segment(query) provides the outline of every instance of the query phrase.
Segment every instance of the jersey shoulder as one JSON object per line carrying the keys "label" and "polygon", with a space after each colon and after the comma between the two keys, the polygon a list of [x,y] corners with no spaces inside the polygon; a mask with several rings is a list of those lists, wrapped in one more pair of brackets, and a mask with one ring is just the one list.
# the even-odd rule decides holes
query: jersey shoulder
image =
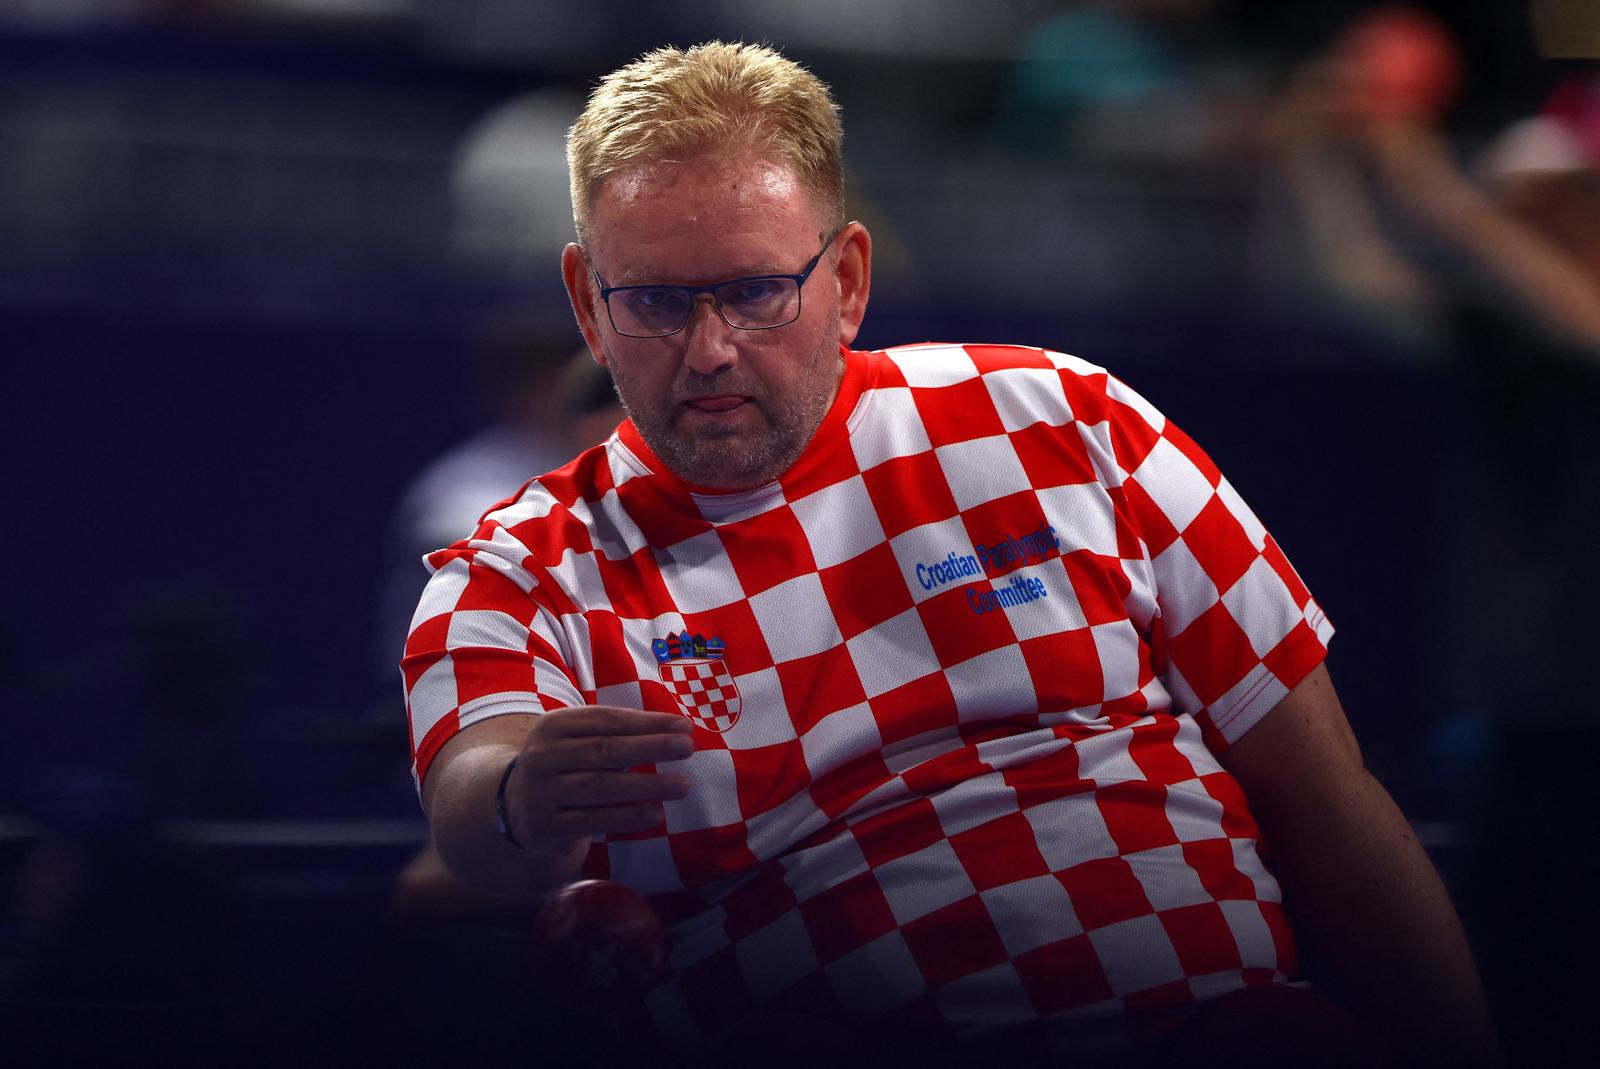
{"label": "jersey shoulder", "polygon": [[470,538],[439,553],[452,555],[463,548],[500,555],[529,570],[558,564],[570,549],[587,553],[594,545],[595,514],[616,487],[615,468],[605,443],[587,450],[560,467],[528,480],[517,492],[493,505],[481,516]]}
{"label": "jersey shoulder", "polygon": [[1045,404],[1094,423],[1104,418],[1110,400],[1122,400],[1121,394],[1129,392],[1107,369],[1080,357],[1041,347],[999,343],[965,343],[929,342],[885,348],[867,355],[881,363],[876,380],[879,387],[908,387],[916,391],[955,387],[948,395],[953,404],[977,400],[979,386],[999,408]]}

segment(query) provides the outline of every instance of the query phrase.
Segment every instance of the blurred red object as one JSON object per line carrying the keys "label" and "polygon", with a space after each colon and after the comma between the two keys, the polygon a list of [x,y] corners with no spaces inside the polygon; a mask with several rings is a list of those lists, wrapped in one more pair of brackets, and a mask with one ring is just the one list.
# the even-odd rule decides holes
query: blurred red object
{"label": "blurred red object", "polygon": [[533,923],[532,936],[534,953],[561,999],[589,1008],[608,998],[638,995],[664,978],[667,971],[667,942],[663,926],[648,901],[634,889],[609,880],[585,880],[567,886],[550,895]]}
{"label": "blurred red object", "polygon": [[1335,44],[1332,55],[1348,81],[1351,99],[1346,102],[1353,111],[1382,119],[1438,119],[1461,91],[1463,67],[1460,51],[1451,33],[1439,19],[1420,10],[1403,6],[1381,7],[1353,22]]}

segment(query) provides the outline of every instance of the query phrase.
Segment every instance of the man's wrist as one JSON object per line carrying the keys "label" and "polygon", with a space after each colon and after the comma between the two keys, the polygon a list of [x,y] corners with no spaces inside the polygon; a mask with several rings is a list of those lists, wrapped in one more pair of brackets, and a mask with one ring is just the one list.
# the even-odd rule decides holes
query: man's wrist
{"label": "man's wrist", "polygon": [[498,829],[502,837],[513,846],[526,854],[527,849],[517,838],[508,819],[506,803],[506,792],[512,774],[521,755],[516,753],[510,760],[500,777],[495,796],[495,811]]}

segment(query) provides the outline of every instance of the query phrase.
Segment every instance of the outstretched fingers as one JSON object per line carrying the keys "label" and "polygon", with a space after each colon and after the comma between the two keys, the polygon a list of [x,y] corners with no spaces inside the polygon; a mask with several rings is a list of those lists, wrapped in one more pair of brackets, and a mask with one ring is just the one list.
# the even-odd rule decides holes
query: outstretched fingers
{"label": "outstretched fingers", "polygon": [[689,779],[680,773],[652,771],[650,767],[687,758],[694,750],[692,723],[680,715],[591,705],[541,715],[529,731],[506,793],[506,802],[529,849],[554,854],[570,852],[579,841],[596,835],[638,831],[655,826],[663,819],[663,802],[687,797]]}

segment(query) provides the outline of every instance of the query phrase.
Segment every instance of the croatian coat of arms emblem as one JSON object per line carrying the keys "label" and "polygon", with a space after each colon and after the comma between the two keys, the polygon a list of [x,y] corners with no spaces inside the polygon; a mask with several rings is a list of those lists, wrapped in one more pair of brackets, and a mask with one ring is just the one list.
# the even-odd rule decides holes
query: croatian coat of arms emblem
{"label": "croatian coat of arms emblem", "polygon": [[697,725],[716,732],[725,732],[738,722],[741,701],[737,686],[724,661],[726,646],[721,638],[683,633],[653,640],[652,648],[662,680],[676,700],[681,712]]}

